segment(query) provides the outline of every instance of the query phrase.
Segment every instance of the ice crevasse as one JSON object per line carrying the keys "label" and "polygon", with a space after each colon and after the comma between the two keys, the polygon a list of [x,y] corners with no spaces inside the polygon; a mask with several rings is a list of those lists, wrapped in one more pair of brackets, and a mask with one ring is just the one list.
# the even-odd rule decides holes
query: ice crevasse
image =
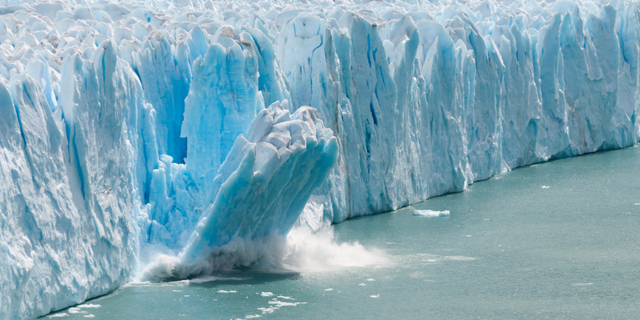
{"label": "ice crevasse", "polygon": [[[296,223],[316,227],[326,220],[337,222],[356,216],[391,210],[449,192],[462,191],[467,185],[519,166],[601,150],[627,147],[638,141],[640,19],[638,4],[632,1],[535,2],[529,1],[366,2],[210,1],[45,2],[0,0],[0,182],[0,290],[0,319],[31,318],[107,293],[145,269],[160,278],[184,278],[209,271],[213,266],[251,265],[261,260],[259,245],[284,237]],[[228,253],[231,248],[255,246],[254,256],[234,259]],[[166,259],[154,265],[151,253],[160,250]]]}

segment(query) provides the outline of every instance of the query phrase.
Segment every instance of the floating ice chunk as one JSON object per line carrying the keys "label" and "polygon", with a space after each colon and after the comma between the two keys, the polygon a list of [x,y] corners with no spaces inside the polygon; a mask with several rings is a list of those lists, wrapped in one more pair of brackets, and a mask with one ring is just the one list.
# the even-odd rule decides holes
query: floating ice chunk
{"label": "floating ice chunk", "polygon": [[98,304],[94,304],[88,303],[90,304],[83,304],[76,307],[80,308],[98,308],[102,307]]}
{"label": "floating ice chunk", "polygon": [[50,318],[51,318],[67,317],[70,316],[66,313],[56,313],[58,314],[54,314],[47,316]]}
{"label": "floating ice chunk", "polygon": [[238,291],[232,290],[221,290],[223,289],[219,290],[218,289],[218,293],[235,293]]}
{"label": "floating ice chunk", "polygon": [[413,214],[414,216],[433,217],[440,217],[449,216],[451,211],[447,210],[441,211],[429,210],[413,210]]}
{"label": "floating ice chunk", "polygon": [[333,291],[333,288],[328,288],[323,291]]}
{"label": "floating ice chunk", "polygon": [[548,189],[551,187],[544,185],[540,188],[544,189]]}
{"label": "floating ice chunk", "polygon": [[273,306],[267,308],[263,307],[258,308],[258,310],[262,311],[262,314],[269,314],[274,312],[282,307],[294,307],[303,304],[308,304],[305,302],[290,302],[280,301],[275,298],[272,299],[272,300],[268,302],[268,304]]}
{"label": "floating ice chunk", "polygon": [[273,296],[273,293],[269,292],[262,292],[261,295],[263,297],[269,297]]}
{"label": "floating ice chunk", "polygon": [[371,298],[379,298],[380,296],[380,294],[376,294],[378,295],[370,295]]}

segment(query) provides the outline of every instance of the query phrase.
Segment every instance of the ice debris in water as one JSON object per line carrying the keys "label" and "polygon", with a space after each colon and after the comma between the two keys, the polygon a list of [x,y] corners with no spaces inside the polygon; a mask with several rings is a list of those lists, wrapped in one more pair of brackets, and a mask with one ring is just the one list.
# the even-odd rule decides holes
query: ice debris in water
{"label": "ice debris in water", "polygon": [[447,210],[439,211],[431,210],[413,210],[413,214],[414,216],[433,217],[440,217],[449,216],[451,211]]}
{"label": "ice debris in water", "polygon": [[0,160],[0,247],[0,292],[12,293],[0,295],[0,318],[32,318],[102,295],[131,280],[139,268],[154,280],[182,278],[208,274],[212,269],[263,264],[276,259],[284,236],[297,221],[317,229],[325,219],[338,223],[350,217],[397,209],[441,194],[464,190],[469,184],[524,165],[606,149],[622,148],[638,142],[640,31],[637,1],[590,2],[546,1],[501,2],[359,1],[341,0],[338,5],[321,2],[223,1],[92,1],[80,3],[0,0]]}
{"label": "ice debris in water", "polygon": [[67,311],[71,314],[79,313],[82,311],[78,308],[69,308]]}
{"label": "ice debris in water", "polygon": [[218,293],[235,293],[238,291],[232,290],[218,290]]}

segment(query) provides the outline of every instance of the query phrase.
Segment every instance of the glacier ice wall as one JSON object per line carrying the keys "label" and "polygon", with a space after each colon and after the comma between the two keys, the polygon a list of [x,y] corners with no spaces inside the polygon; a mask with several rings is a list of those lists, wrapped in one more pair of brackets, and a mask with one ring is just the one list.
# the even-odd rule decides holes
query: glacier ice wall
{"label": "glacier ice wall", "polygon": [[208,1],[0,1],[0,177],[0,290],[0,319],[35,317],[110,291],[139,273],[159,250],[185,271],[172,277],[192,276],[196,271],[187,267],[233,243],[258,243],[266,237],[285,235],[295,222],[317,227],[325,220],[339,222],[351,217],[391,210],[449,192],[463,191],[469,184],[523,165],[602,150],[620,148],[636,143],[640,134],[638,71],[640,31],[638,4],[632,1],[480,1],[332,2]]}
{"label": "glacier ice wall", "polygon": [[140,207],[134,195],[136,187],[144,182],[137,174],[136,165],[144,158],[144,145],[139,142],[144,133],[144,118],[152,110],[145,106],[139,81],[130,69],[123,68],[110,41],[96,47],[90,60],[74,54],[67,57],[62,65],[60,79],[66,91],[60,96],[54,113],[40,82],[28,74],[14,74],[8,83],[0,83],[1,134],[2,158],[0,169],[3,185],[0,189],[0,241],[2,265],[0,276],[0,318],[27,318],[68,306],[107,292],[128,281],[135,259],[137,225],[131,218]]}

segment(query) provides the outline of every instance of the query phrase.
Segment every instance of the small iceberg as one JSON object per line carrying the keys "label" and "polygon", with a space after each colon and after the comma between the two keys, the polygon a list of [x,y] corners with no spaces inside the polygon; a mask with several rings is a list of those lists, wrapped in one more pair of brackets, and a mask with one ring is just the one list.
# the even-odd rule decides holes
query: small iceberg
{"label": "small iceberg", "polygon": [[413,213],[414,216],[433,217],[440,217],[449,216],[451,211],[447,210],[441,211],[429,210],[414,210]]}

